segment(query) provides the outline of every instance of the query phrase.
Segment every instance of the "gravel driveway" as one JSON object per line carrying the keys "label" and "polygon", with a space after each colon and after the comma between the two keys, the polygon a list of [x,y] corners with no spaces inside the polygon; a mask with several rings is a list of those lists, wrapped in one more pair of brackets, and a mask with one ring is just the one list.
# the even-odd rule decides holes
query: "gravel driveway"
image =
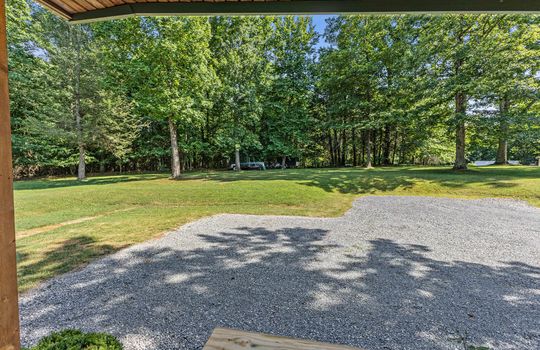
{"label": "gravel driveway", "polygon": [[127,349],[200,349],[214,327],[221,326],[352,345],[367,349],[464,349],[463,343],[495,349],[540,349],[540,210],[515,201],[489,199],[475,200],[411,197],[365,197],[357,200],[345,216],[334,219],[237,215],[219,215],[192,223],[162,238],[131,247],[93,263],[81,270],[58,277],[21,297],[23,344],[30,345],[53,330],[71,328],[112,333],[121,339]]}

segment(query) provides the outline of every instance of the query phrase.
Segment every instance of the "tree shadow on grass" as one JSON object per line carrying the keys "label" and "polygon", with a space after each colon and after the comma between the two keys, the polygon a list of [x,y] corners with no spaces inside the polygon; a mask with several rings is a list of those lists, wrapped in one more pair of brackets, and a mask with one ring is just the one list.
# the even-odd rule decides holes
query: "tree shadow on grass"
{"label": "tree shadow on grass", "polygon": [[372,194],[378,192],[389,192],[399,189],[408,189],[412,188],[421,181],[455,189],[473,185],[486,185],[492,188],[511,188],[519,185],[507,181],[522,179],[540,178],[540,170],[524,168],[517,169],[513,168],[509,169],[501,168],[475,168],[465,171],[455,171],[450,168],[418,167],[383,167],[366,170],[358,168],[316,169],[300,169],[257,171],[239,173],[229,172],[219,172],[200,174],[188,176],[185,180],[198,179],[227,182],[254,180],[263,181],[273,181],[277,180],[294,181],[302,185],[317,187],[329,192],[337,192],[349,194]]}
{"label": "tree shadow on grass", "polygon": [[540,172],[536,169],[527,169],[522,168],[518,169],[490,168],[474,168],[464,171],[456,171],[446,168],[435,169],[418,167],[420,168],[409,168],[410,175],[415,178],[438,184],[444,187],[459,188],[470,185],[487,185],[493,188],[510,188],[519,186],[515,183],[506,182],[522,179],[533,179],[540,178]]}
{"label": "tree shadow on grass", "polygon": [[35,285],[48,276],[60,274],[68,272],[89,262],[97,257],[109,254],[121,248],[115,247],[111,245],[98,243],[94,238],[84,235],[67,239],[52,247],[44,245],[43,250],[45,250],[44,258],[35,260],[35,254],[30,255],[24,251],[24,244],[21,244],[17,252],[18,276],[19,285],[24,286],[23,290]]}
{"label": "tree shadow on grass", "polygon": [[223,182],[247,181],[251,180],[264,181],[274,181],[278,180],[289,181],[293,181],[303,185],[320,188],[327,192],[338,192],[346,194],[364,194],[373,193],[379,191],[391,191],[399,187],[405,188],[413,186],[412,180],[409,176],[386,172],[380,172],[376,170],[368,171],[361,169],[303,169],[299,170],[284,170],[256,171],[240,173],[214,173],[186,178],[186,180],[193,179],[199,179]]}
{"label": "tree shadow on grass", "polygon": [[[419,181],[425,181],[446,187],[455,188],[478,184],[488,185],[494,188],[508,188],[517,186],[516,184],[505,182],[520,179],[540,178],[540,171],[534,168],[488,168],[475,168],[465,171],[454,171],[450,168],[418,167],[382,167],[367,170],[359,168],[297,169],[258,171],[246,171],[239,173],[228,171],[219,171],[200,173],[187,173],[177,181],[202,180],[229,182],[254,180],[261,181],[294,181],[303,185],[318,187],[328,192],[336,192],[351,194],[369,194],[377,192],[389,192],[399,188],[405,189],[414,187],[415,183]],[[55,188],[92,185],[102,185],[127,182],[161,179],[167,178],[169,174],[135,174],[104,177],[91,177],[84,181],[78,181],[74,179],[50,179],[15,182],[15,190],[25,190]]]}
{"label": "tree shadow on grass", "polygon": [[27,180],[18,181],[14,182],[14,189],[18,191],[21,190],[29,190],[46,189],[68,187],[75,187],[93,185],[104,185],[128,182],[153,180],[160,179],[164,179],[169,176],[165,174],[134,174],[130,175],[123,175],[105,176],[89,177],[86,179],[81,181],[74,178],[51,179]]}
{"label": "tree shadow on grass", "polygon": [[187,246],[173,242],[182,237],[166,236],[164,244],[140,245],[96,262],[84,269],[55,279],[45,287],[22,298],[22,331],[24,343],[28,345],[52,330],[67,328],[109,332],[126,342],[135,343],[142,349],[201,349],[213,329],[218,326],[353,345],[368,349],[462,349],[464,339],[470,344],[489,344],[495,348],[530,349],[540,347],[540,292],[540,269],[521,262],[504,262],[497,267],[461,261],[442,261],[429,257],[431,249],[424,245],[399,243],[388,239],[376,239],[353,245],[346,245],[333,240],[328,229],[301,227],[288,227],[272,230],[257,226],[224,229],[193,236],[194,244]]}
{"label": "tree shadow on grass", "polygon": [[332,192],[337,191],[346,194],[373,194],[379,192],[388,192],[399,188],[403,189],[412,188],[414,185],[414,180],[407,176],[386,176],[386,177],[368,174],[370,175],[364,176],[354,177],[343,175],[339,177],[333,177],[329,179],[323,176],[316,176],[304,185],[318,187],[328,192]]}

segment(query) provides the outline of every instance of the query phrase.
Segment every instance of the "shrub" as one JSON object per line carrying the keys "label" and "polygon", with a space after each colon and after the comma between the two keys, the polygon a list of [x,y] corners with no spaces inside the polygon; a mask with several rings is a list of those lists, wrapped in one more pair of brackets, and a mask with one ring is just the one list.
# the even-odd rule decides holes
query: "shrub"
{"label": "shrub", "polygon": [[54,333],[40,340],[36,346],[26,350],[123,350],[122,346],[118,340],[111,335],[100,333],[84,333],[78,330],[66,330]]}

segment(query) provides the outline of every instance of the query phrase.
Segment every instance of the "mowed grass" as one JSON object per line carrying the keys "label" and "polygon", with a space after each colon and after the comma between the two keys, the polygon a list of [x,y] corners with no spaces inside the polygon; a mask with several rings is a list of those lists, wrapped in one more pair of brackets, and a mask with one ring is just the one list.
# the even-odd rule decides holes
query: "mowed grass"
{"label": "mowed grass", "polygon": [[353,200],[361,195],[396,195],[437,196],[466,198],[501,197],[525,200],[532,205],[540,207],[540,167],[509,166],[476,168],[458,173],[443,167],[400,167],[378,168],[368,170],[353,168],[256,171],[239,173],[225,172],[190,173],[177,181],[169,180],[167,174],[126,175],[94,177],[82,182],[66,178],[15,182],[15,194],[18,260],[20,290],[24,291],[53,276],[76,268],[97,257],[136,243],[160,236],[167,231],[199,218],[221,213],[318,216],[329,217],[339,216],[349,209]]}

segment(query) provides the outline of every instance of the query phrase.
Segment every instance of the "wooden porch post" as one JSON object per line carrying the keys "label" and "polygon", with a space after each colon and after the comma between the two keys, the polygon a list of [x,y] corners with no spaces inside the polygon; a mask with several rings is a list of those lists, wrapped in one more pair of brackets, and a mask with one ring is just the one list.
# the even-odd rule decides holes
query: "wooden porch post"
{"label": "wooden porch post", "polygon": [[0,0],[0,350],[20,350],[18,298],[15,237],[13,191],[12,166],[12,153],[8,85],[7,51],[6,28],[5,0]]}

